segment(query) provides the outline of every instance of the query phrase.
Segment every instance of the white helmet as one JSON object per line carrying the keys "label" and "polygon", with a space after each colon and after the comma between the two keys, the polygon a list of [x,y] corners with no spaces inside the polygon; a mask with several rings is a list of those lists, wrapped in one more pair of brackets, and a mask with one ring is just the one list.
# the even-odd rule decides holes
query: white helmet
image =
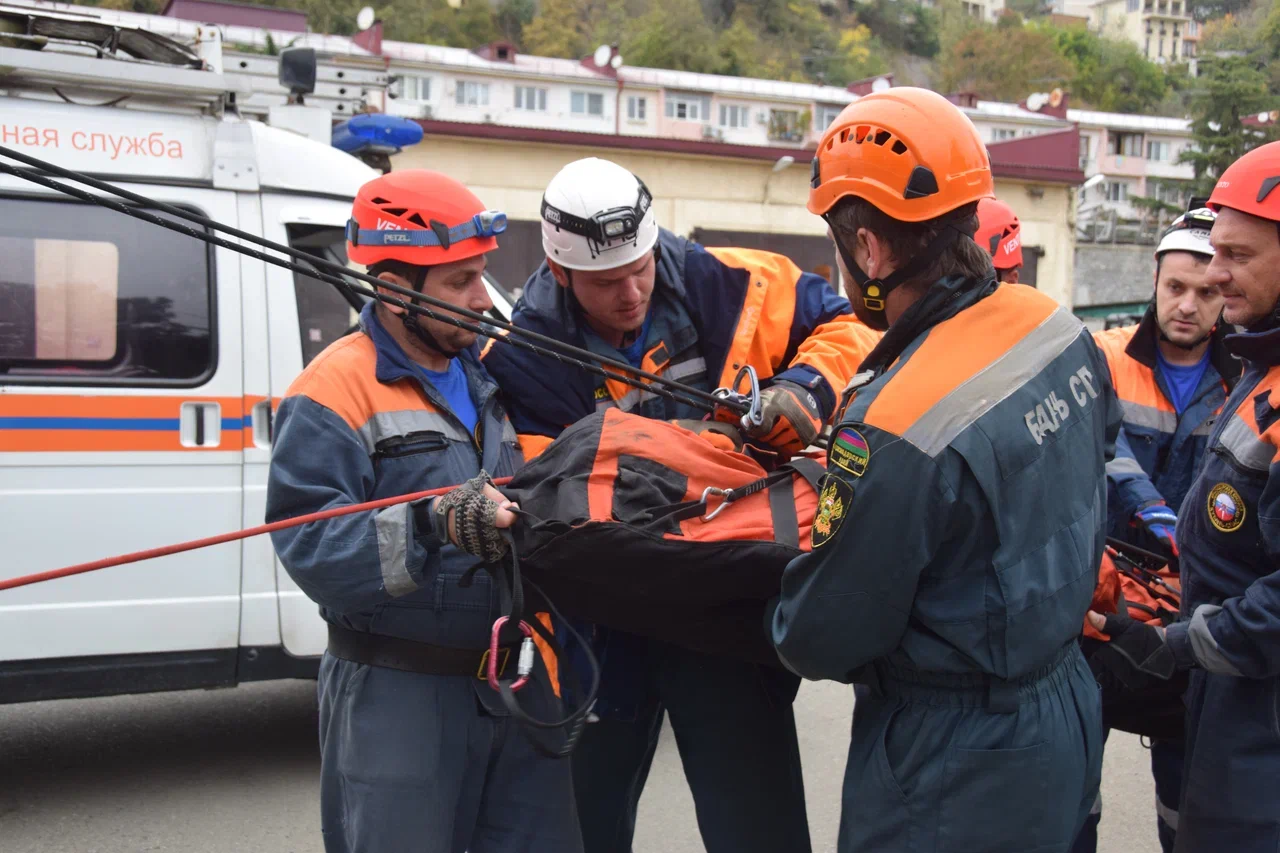
{"label": "white helmet", "polygon": [[1165,231],[1160,240],[1155,253],[1157,260],[1168,251],[1184,251],[1212,257],[1215,251],[1210,241],[1210,232],[1218,214],[1207,208],[1199,208],[1185,213],[1176,218]]}
{"label": "white helmet", "polygon": [[547,258],[566,268],[578,270],[608,270],[630,264],[654,249],[659,231],[652,208],[652,196],[641,180],[622,167],[604,159],[586,158],[568,164],[552,179],[544,194],[541,209],[543,247]]}

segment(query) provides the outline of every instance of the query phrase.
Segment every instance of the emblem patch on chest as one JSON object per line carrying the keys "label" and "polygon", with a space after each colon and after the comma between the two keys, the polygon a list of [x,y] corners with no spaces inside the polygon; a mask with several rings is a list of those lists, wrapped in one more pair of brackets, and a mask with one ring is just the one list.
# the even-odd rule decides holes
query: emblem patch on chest
{"label": "emblem patch on chest", "polygon": [[1210,490],[1208,497],[1208,513],[1210,521],[1217,530],[1224,532],[1234,532],[1243,525],[1246,513],[1245,505],[1238,491],[1226,483],[1219,483]]}
{"label": "emblem patch on chest", "polygon": [[869,448],[865,438],[856,430],[846,427],[840,429],[831,442],[829,450],[829,458],[832,463],[841,469],[855,476],[861,477],[865,473],[869,460]]}
{"label": "emblem patch on chest", "polygon": [[838,476],[828,475],[819,497],[819,501],[811,532],[811,545],[816,549],[827,543],[835,536],[848,512],[853,493],[852,487]]}

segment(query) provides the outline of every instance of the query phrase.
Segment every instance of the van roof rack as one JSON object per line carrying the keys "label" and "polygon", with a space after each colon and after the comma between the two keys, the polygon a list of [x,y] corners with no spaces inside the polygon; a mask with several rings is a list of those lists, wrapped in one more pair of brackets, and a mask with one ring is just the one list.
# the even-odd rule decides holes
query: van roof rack
{"label": "van roof rack", "polygon": [[83,17],[0,5],[0,47],[14,47],[40,50],[50,44],[91,48],[99,58],[116,57],[123,54],[134,59],[159,64],[197,69],[205,68],[204,61],[189,47],[166,37],[141,29],[116,25]]}
{"label": "van roof rack", "polygon": [[146,109],[222,111],[233,88],[220,72],[211,69],[212,57],[220,57],[221,39],[215,28],[208,28],[207,38],[189,45],[139,27],[116,23],[88,14],[53,12],[0,2],[0,85],[15,96],[54,99],[83,104],[102,94],[112,99],[108,103],[134,106]]}

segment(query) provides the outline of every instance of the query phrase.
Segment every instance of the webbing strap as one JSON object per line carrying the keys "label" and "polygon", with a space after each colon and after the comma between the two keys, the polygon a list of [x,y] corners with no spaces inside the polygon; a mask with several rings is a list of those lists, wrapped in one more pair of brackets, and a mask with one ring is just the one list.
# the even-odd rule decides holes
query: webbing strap
{"label": "webbing strap", "polygon": [[798,549],[800,545],[799,536],[798,517],[792,485],[792,478],[788,477],[773,483],[769,486],[769,500],[775,540],[779,544]]}

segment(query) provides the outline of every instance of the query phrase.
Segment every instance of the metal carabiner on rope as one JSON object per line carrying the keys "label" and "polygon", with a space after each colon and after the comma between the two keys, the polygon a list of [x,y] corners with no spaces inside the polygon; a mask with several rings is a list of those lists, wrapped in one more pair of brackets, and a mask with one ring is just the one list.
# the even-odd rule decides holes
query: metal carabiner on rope
{"label": "metal carabiner on rope", "polygon": [[711,521],[732,503],[733,494],[732,491],[717,487],[708,487],[703,491],[700,501],[703,505],[708,505],[708,498],[712,495],[726,499],[717,508],[708,514],[703,516],[701,520],[705,522]]}
{"label": "metal carabiner on rope", "polygon": [[[524,687],[528,682],[534,666],[535,647],[533,637],[534,633],[532,628],[526,621],[521,621],[518,626],[524,636],[522,641],[517,664],[517,677],[509,686],[514,693]],[[509,617],[503,615],[495,621],[491,631],[491,636],[487,666],[487,680],[490,687],[496,691],[500,690],[498,674],[499,638],[501,628],[509,621]]]}
{"label": "metal carabiner on rope", "polygon": [[[736,423],[745,431],[749,433],[763,425],[761,394],[758,376],[752,365],[745,365],[737,373],[730,387],[717,388],[712,394],[723,408],[717,408],[716,418],[724,422]],[[744,376],[748,379],[749,390],[746,395],[738,390]]]}

